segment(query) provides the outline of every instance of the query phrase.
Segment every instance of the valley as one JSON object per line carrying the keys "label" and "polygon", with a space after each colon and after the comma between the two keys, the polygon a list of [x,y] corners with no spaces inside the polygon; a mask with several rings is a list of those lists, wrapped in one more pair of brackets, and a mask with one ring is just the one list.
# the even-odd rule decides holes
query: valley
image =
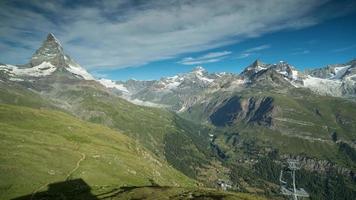
{"label": "valley", "polygon": [[[192,72],[150,81],[115,81],[95,78],[65,53],[60,43],[53,34],[49,34],[41,46],[32,57],[28,64],[16,66],[1,64],[0,69],[0,150],[0,199],[28,199],[38,199],[63,195],[70,199],[141,199],[145,197],[152,199],[193,199],[285,199],[280,193],[279,173],[289,158],[297,159],[303,167],[297,177],[301,187],[307,188],[312,199],[352,199],[356,197],[356,114],[356,101],[355,59],[344,64],[330,66],[312,71],[301,72],[286,62],[268,65],[256,60],[240,74],[224,73],[209,73],[202,67],[196,67]],[[67,184],[82,184],[83,188],[66,193]],[[227,191],[222,189],[221,181],[231,186]],[[82,190],[82,196],[73,194]]]}

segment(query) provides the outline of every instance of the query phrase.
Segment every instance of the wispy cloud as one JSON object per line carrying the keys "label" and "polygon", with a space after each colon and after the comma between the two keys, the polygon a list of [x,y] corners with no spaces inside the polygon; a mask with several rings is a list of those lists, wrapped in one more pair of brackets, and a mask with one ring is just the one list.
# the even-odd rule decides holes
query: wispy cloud
{"label": "wispy cloud", "polygon": [[237,58],[240,59],[246,58],[250,56],[252,54],[248,53],[241,53],[240,56],[239,54]]}
{"label": "wispy cloud", "polygon": [[255,47],[245,50],[245,52],[250,53],[256,52],[259,51],[270,48],[270,45],[266,44],[264,45],[262,45]]}
{"label": "wispy cloud", "polygon": [[227,58],[227,56],[231,54],[233,52],[227,51],[224,51],[220,52],[214,52],[208,53],[199,57],[194,57],[196,58],[190,57],[186,57],[182,59],[179,63],[181,64],[188,65],[196,65],[200,64],[217,62]]}
{"label": "wispy cloud", "polygon": [[267,44],[263,44],[265,45],[262,45],[250,48],[245,50],[239,54],[237,58],[240,59],[246,58],[257,53],[257,52],[270,48],[271,46]]}
{"label": "wispy cloud", "polygon": [[332,52],[333,52],[337,53],[346,51],[351,50],[356,48],[356,44],[353,45],[345,47],[332,50]]}
{"label": "wispy cloud", "polygon": [[[120,68],[140,65],[154,61],[176,57],[181,54],[204,51],[241,41],[247,38],[256,37],[279,30],[304,28],[313,25],[330,18],[348,13],[352,6],[342,5],[336,10],[329,6],[329,0],[271,0],[267,1],[253,0],[242,0],[238,1],[224,0],[198,0],[194,1],[182,0],[151,0],[141,1],[121,0],[87,1],[60,0],[56,1],[18,0],[2,0],[0,4],[0,61],[13,63],[26,62],[48,32],[53,32],[61,41],[66,51],[85,67],[92,68]],[[214,62],[216,58],[210,58],[209,62]]]}
{"label": "wispy cloud", "polygon": [[296,51],[291,54],[293,55],[298,55],[309,54],[310,52],[310,50],[299,50],[301,51]]}

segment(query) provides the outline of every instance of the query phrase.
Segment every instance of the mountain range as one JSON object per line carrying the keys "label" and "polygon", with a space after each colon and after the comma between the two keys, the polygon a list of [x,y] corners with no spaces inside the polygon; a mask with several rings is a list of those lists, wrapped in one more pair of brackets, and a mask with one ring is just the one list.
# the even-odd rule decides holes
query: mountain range
{"label": "mountain range", "polygon": [[305,71],[305,72],[298,71],[295,67],[283,61],[276,64],[266,64],[256,60],[239,74],[226,73],[226,72],[209,74],[203,67],[199,66],[189,73],[176,75],[172,77],[162,78],[156,81],[143,81],[129,80],[125,82],[120,81],[109,87],[122,93],[122,97],[134,103],[144,103],[147,105],[158,105],[171,107],[174,111],[182,111],[188,108],[195,100],[191,99],[199,99],[199,95],[192,95],[199,93],[210,93],[223,90],[241,90],[261,86],[280,88],[302,88],[309,89],[317,95],[330,96],[348,98],[354,98],[356,94],[356,59],[344,64],[330,65],[323,68]]}
{"label": "mountain range", "polygon": [[[330,65],[323,68],[301,71],[284,61],[274,64],[267,64],[257,60],[239,74],[227,73],[209,73],[200,65],[190,72],[150,81],[129,80],[125,81],[115,81],[95,78],[68,55],[64,51],[60,43],[53,34],[49,34],[43,44],[33,55],[28,64],[20,65],[0,64],[0,101],[1,145],[0,178],[1,198],[7,199],[29,194],[35,197],[51,183],[74,178],[82,178],[93,188],[95,195],[107,192],[114,198],[123,198],[119,188],[126,185],[138,187],[137,192],[155,191],[164,195],[182,195],[186,198],[197,195],[208,198],[244,199],[255,198],[283,199],[279,192],[279,173],[288,158],[297,159],[303,167],[299,175],[300,185],[310,193],[312,199],[351,199],[356,197],[356,101],[356,59],[344,64]],[[227,182],[236,193],[211,190],[204,187],[216,188],[221,180]],[[166,194],[163,186],[169,187],[173,194]]]}

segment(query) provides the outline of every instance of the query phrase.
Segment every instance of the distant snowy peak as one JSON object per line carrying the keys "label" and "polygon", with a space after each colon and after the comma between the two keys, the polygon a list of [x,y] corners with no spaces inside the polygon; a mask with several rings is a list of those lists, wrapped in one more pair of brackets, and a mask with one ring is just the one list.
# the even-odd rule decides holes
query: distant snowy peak
{"label": "distant snowy peak", "polygon": [[159,80],[157,84],[155,84],[155,88],[158,89],[166,89],[168,90],[175,89],[184,81],[184,77],[182,76],[177,75],[172,77],[162,78],[163,79]]}
{"label": "distant snowy peak", "polygon": [[294,81],[299,80],[301,79],[300,74],[293,66],[283,61],[281,61],[277,64],[274,64],[271,68],[277,72],[290,80]]}
{"label": "distant snowy peak", "polygon": [[156,90],[174,90],[180,87],[188,87],[196,85],[205,86],[203,85],[208,85],[213,82],[216,81],[214,80],[220,76],[214,74],[210,74],[201,66],[197,66],[191,71],[187,73],[180,74],[175,76],[162,78],[154,84],[153,83],[153,88]]}
{"label": "distant snowy peak", "polygon": [[308,72],[308,76],[303,79],[303,86],[308,88],[317,93],[323,95],[335,96],[342,97],[340,96],[352,97],[356,97],[356,60],[351,61],[345,64],[329,65],[323,68],[315,69]]}
{"label": "distant snowy peak", "polygon": [[286,80],[290,82],[300,81],[303,75],[291,65],[283,61],[278,62],[280,63],[274,64],[265,64],[258,60],[257,60],[252,63],[252,64],[245,68],[245,69],[240,75],[246,79],[250,81],[251,81],[257,77],[262,75],[266,72],[271,71],[273,71],[279,74]]}
{"label": "distant snowy peak", "polygon": [[266,70],[269,66],[266,64],[265,64],[258,60],[255,61],[250,65],[244,69],[244,70],[241,74],[241,76],[246,77],[244,78],[249,79],[253,76],[261,71]]}
{"label": "distant snowy peak", "polygon": [[356,61],[354,60],[350,62],[345,64],[329,65],[327,67],[311,70],[309,73],[309,75],[320,78],[331,79],[335,80],[348,79],[356,75]]}
{"label": "distant snowy peak", "polygon": [[216,76],[213,74],[209,74],[206,69],[201,66],[197,66],[190,72],[184,75],[183,75],[186,80],[193,83],[198,82],[203,84],[207,84],[211,83],[215,80]]}

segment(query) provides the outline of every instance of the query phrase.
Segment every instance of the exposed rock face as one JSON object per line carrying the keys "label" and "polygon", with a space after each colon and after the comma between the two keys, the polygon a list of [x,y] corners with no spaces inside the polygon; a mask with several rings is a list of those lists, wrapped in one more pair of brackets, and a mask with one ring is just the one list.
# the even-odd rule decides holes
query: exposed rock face
{"label": "exposed rock face", "polygon": [[216,110],[210,117],[211,123],[217,126],[219,126],[232,125],[237,117],[242,114],[242,109],[241,105],[240,98],[236,96],[226,100],[226,103],[222,103],[224,104]]}
{"label": "exposed rock face", "polygon": [[273,102],[273,98],[269,97],[264,97],[261,99],[256,99],[252,97],[252,98],[249,99],[249,106],[248,111],[246,114],[246,116],[248,120],[248,122],[256,123],[260,125],[265,125],[269,126],[272,125],[272,114],[274,107]]}
{"label": "exposed rock face", "polygon": [[259,97],[261,98],[253,97],[248,98],[244,100],[237,96],[233,96],[232,98],[227,99],[222,103],[220,105],[210,117],[210,121],[217,126],[222,126],[231,125],[238,120],[242,120],[248,123],[253,123],[261,125],[270,126],[272,125],[272,116],[274,108],[273,102],[273,98],[269,97]]}
{"label": "exposed rock face", "polygon": [[41,47],[34,53],[30,62],[32,66],[36,66],[44,62],[45,61],[49,62],[53,65],[57,67],[65,67],[66,63],[65,62],[65,57],[62,46],[60,44],[53,34],[49,33],[51,34],[48,34],[47,38],[43,43]]}

